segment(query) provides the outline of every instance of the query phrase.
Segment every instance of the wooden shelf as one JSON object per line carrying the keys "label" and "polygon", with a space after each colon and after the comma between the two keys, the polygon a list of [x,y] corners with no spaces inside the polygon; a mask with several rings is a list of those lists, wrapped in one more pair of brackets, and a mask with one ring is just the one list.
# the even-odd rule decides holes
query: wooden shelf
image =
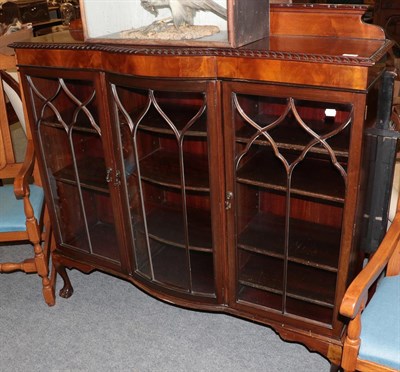
{"label": "wooden shelf", "polygon": [[[176,129],[181,135],[183,129],[188,123],[199,111],[196,107],[192,107],[187,105],[169,105],[161,108],[163,111],[172,122]],[[176,135],[173,130],[164,118],[160,114],[152,104],[152,106],[143,118],[139,125],[139,129],[151,132],[174,136]],[[185,133],[185,136],[207,137],[207,121],[206,115],[204,112],[190,127]],[[139,116],[140,112],[131,113],[131,117],[136,118]],[[122,122],[126,121],[122,118],[121,118]]]}
{"label": "wooden shelf", "polygon": [[256,305],[275,310],[280,313],[282,312],[283,299],[281,293],[274,293],[266,291],[262,289],[258,289],[252,286],[248,286],[247,284],[239,284],[239,289],[237,297],[238,302],[241,303],[252,306]]}
{"label": "wooden shelf", "polygon": [[[92,190],[104,193],[109,193],[109,189],[106,180],[106,168],[103,158],[96,157],[96,158],[87,156],[87,157],[77,160],[77,165],[79,180],[81,187]],[[72,185],[77,185],[77,180],[75,176],[75,171],[74,166],[71,164],[54,173],[54,176],[57,181],[66,183]]]}
{"label": "wooden shelf", "polygon": [[[77,108],[75,105],[71,110],[65,110],[65,108],[59,112],[60,117],[65,121],[68,127],[71,127],[73,124],[73,130],[78,132],[91,133],[99,135],[98,131],[95,128],[86,114],[81,110],[76,119],[76,122],[72,122],[73,118],[71,112]],[[59,128],[65,131],[65,127],[61,123],[57,116],[53,112],[52,114],[54,115],[45,117],[41,121],[41,125],[49,126],[50,127]],[[93,115],[94,124],[100,127],[95,110],[91,110],[90,114]]]}
{"label": "wooden shelf", "polygon": [[317,304],[295,299],[296,298],[286,297],[286,305],[285,314],[290,314],[305,319],[310,319],[323,324],[329,328],[331,327],[332,322],[334,314],[334,308],[331,306],[322,306]]}
{"label": "wooden shelf", "polygon": [[284,255],[284,245],[285,221],[284,217],[275,216],[269,213],[261,213],[255,216],[248,224],[246,228],[238,234],[238,248],[267,255],[273,257],[283,259]]}
{"label": "wooden shelf", "polygon": [[[301,264],[337,273],[340,244],[341,230],[331,227],[294,219],[290,219],[288,260],[292,262],[296,262]],[[238,247],[245,250],[262,254],[277,258],[284,259],[284,243],[285,221],[283,217],[276,216],[266,213],[260,213],[252,219],[243,232],[241,232],[238,238]]]}
{"label": "wooden shelf", "polygon": [[[293,150],[301,152],[307,144],[314,140],[314,137],[309,134],[296,122],[293,119],[290,124],[286,123],[277,126],[267,132],[272,138],[280,149],[289,150]],[[348,127],[341,132],[334,136],[326,140],[327,144],[333,149],[337,157],[341,157],[348,158],[349,141],[350,137]],[[246,124],[236,131],[236,142],[247,144],[252,136],[256,133],[256,129],[250,125]],[[316,144],[310,149],[310,153],[328,155],[327,149],[320,144]],[[263,115],[265,116],[258,116],[253,120],[258,123],[271,123],[279,117],[269,116]],[[262,146],[271,146],[270,142],[265,136],[260,133],[260,135],[254,144]],[[320,126],[320,123],[315,121],[315,124],[311,126],[314,127]]]}
{"label": "wooden shelf", "polygon": [[[141,179],[149,182],[160,185],[179,189],[182,188],[179,157],[177,153],[166,151],[161,149],[140,160]],[[210,192],[209,185],[208,162],[207,160],[198,156],[190,154],[184,154],[185,188],[187,190],[203,192]]]}
{"label": "wooden shelf", "polygon": [[[185,250],[157,242],[151,244],[152,260],[152,264],[154,272],[154,281],[161,286],[184,292],[190,293],[190,282],[189,275],[191,275],[192,287],[192,294],[196,294],[204,296],[215,296],[214,272],[213,259],[213,255],[205,252],[190,252],[190,258],[191,274],[189,274],[189,270],[187,256]],[[139,273],[145,273],[149,272],[149,263],[148,261],[138,269]]]}
{"label": "wooden shelf", "polygon": [[[182,248],[186,248],[183,216],[183,212],[169,205],[164,204],[152,210],[147,217],[147,225],[149,236],[153,239],[162,243]],[[188,209],[188,232],[189,246],[190,250],[209,252],[213,253],[211,223],[211,216],[209,211],[194,209]],[[134,226],[144,233],[143,223],[138,223]]]}
{"label": "wooden shelf", "polygon": [[240,251],[239,262],[240,267],[238,275],[239,281],[241,284],[264,290],[272,293],[281,294],[283,293],[283,261],[278,259],[266,256],[258,255],[255,253]]}
{"label": "wooden shelf", "polygon": [[76,249],[82,250],[86,252],[102,258],[106,258],[113,261],[119,262],[120,258],[119,257],[118,250],[108,248],[115,245],[116,237],[115,227],[111,224],[100,221],[89,226],[89,234],[92,248],[92,252],[90,252],[90,248],[86,232],[83,230],[79,231],[74,234],[74,239],[62,242],[62,245],[71,246]]}
{"label": "wooden shelf", "polygon": [[[86,127],[82,125],[76,125],[73,130],[78,132],[95,134],[98,135],[98,132],[92,127]],[[58,122],[54,121],[42,121],[41,124],[42,125],[49,127],[60,129],[66,132],[66,130],[64,126]]]}
{"label": "wooden shelf", "polygon": [[288,266],[287,283],[287,296],[296,299],[313,303],[322,306],[333,308],[334,304],[336,283],[336,273],[326,271],[311,267],[289,262]]}
{"label": "wooden shelf", "polygon": [[[313,275],[305,275],[304,267],[300,265],[292,265],[288,273],[288,284],[286,296],[292,298],[326,307],[333,308],[334,302],[334,292],[335,286],[330,282],[336,279],[336,275],[328,272],[312,268],[306,268],[313,271]],[[239,284],[249,286],[258,289],[277,294],[284,294],[283,269],[283,262],[277,259],[273,259],[254,253],[249,253],[242,259],[245,263],[243,267],[239,270]]]}
{"label": "wooden shelf", "polygon": [[[285,314],[291,314],[300,317],[313,320],[326,325],[331,325],[333,314],[333,309],[329,307],[320,306],[316,304],[301,301],[288,297],[286,300],[286,309]],[[241,303],[252,306],[257,305],[266,308],[274,310],[279,313],[282,313],[283,300],[281,295],[269,292],[249,286],[243,285],[239,285],[238,302]]]}
{"label": "wooden shelf", "polygon": [[[345,182],[337,169],[330,162],[307,157],[297,165],[292,174],[291,194],[339,203],[343,203],[345,194]],[[237,181],[242,183],[279,191],[284,192],[287,190],[287,177],[285,169],[281,161],[270,151],[260,150],[241,167],[237,170]]]}

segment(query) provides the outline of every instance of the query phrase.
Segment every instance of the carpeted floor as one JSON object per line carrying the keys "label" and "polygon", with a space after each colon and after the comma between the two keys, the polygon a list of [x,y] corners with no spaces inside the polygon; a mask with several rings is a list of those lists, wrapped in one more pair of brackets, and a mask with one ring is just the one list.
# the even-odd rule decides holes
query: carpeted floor
{"label": "carpeted floor", "polygon": [[[314,372],[329,371],[329,362],[316,353],[311,353],[302,345],[284,342],[269,328],[227,315],[182,309],[159,301],[140,291],[132,284],[99,272],[88,275],[72,270],[70,276],[75,292],[69,300],[58,297],[55,307],[48,307],[41,297],[41,282],[35,274],[28,275],[23,273],[0,274],[0,371],[48,371],[81,371],[184,372],[219,371],[234,372],[270,372],[303,371]],[[32,248],[25,246],[0,246],[0,261],[24,257],[25,252]],[[58,288],[63,283],[59,279]]]}

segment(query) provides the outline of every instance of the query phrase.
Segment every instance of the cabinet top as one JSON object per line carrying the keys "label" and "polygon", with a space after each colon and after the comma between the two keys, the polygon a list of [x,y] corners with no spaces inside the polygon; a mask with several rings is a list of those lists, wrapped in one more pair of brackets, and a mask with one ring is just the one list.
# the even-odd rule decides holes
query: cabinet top
{"label": "cabinet top", "polygon": [[281,4],[271,4],[270,13],[270,36],[242,47],[236,48],[200,47],[157,45],[139,45],[129,44],[123,39],[107,43],[107,38],[102,42],[80,42],[73,39],[69,32],[59,32],[34,38],[29,42],[12,44],[14,48],[43,49],[50,49],[106,51],[123,54],[160,55],[225,56],[234,56],[252,58],[259,58],[295,60],[324,63],[334,63],[372,66],[387,50],[390,45],[381,27],[363,22],[363,16],[369,7],[362,5],[293,4]]}
{"label": "cabinet top", "polygon": [[348,64],[372,66],[386,53],[392,42],[386,39],[380,40],[306,36],[282,35],[273,35],[250,44],[239,48],[210,48],[188,47],[125,45],[121,44],[115,45],[100,43],[82,42],[74,40],[68,31],[63,31],[34,38],[26,42],[17,42],[11,45],[17,49],[37,49],[70,50],[102,51],[123,54],[136,55],[193,56],[240,57],[297,60],[322,63]]}
{"label": "cabinet top", "polygon": [[[393,44],[385,38],[384,31],[378,26],[364,23],[362,17],[366,10],[365,6],[287,5],[271,5],[270,20],[270,36],[239,48],[217,48],[147,45],[133,45],[83,42],[74,40],[68,31],[55,33],[35,38],[28,42],[21,42],[11,45],[16,49],[18,65],[26,65],[77,68],[95,68],[116,72],[158,77],[213,78],[247,79],[295,84],[302,84],[351,89],[366,89],[370,83],[383,68],[379,63]],[[40,49],[42,53],[30,53],[32,49]]]}

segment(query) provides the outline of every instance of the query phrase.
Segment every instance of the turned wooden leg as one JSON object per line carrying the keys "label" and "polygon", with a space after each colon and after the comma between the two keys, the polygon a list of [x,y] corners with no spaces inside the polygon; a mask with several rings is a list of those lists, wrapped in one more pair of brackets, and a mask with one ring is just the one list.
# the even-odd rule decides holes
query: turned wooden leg
{"label": "turned wooden leg", "polygon": [[[52,288],[51,283],[49,278],[48,261],[48,256],[46,252],[48,248],[47,246],[48,242],[44,242],[44,249],[42,248],[41,243],[41,236],[39,231],[39,227],[37,221],[34,216],[32,207],[27,196],[24,199],[24,207],[26,218],[26,226],[30,242],[33,244],[34,252],[34,260],[37,273],[41,277],[42,281],[42,291],[45,301],[49,306],[53,306],[55,303],[55,299],[54,288]],[[24,267],[22,271],[27,271]]]}
{"label": "turned wooden leg", "polygon": [[[53,262],[51,258],[56,246],[54,237],[51,224],[49,218],[48,214],[47,207],[45,207],[45,213],[44,222],[45,230],[43,239],[45,248],[44,251],[46,258],[46,262],[49,268],[49,274],[50,286],[52,290],[52,295],[54,299],[53,306],[55,303],[55,296],[56,280],[57,274]],[[49,266],[51,260],[51,267]]]}
{"label": "turned wooden leg", "polygon": [[57,273],[54,262],[53,257],[53,252],[55,251],[56,245],[54,236],[52,230],[49,235],[49,244],[51,260],[50,282],[50,283],[53,289],[53,292],[55,292],[56,285]]}
{"label": "turned wooden leg", "polygon": [[345,339],[343,350],[342,362],[341,364],[345,372],[352,372],[356,370],[356,366],[358,354],[360,346],[361,319],[361,310],[352,321],[350,321],[348,326],[347,335]]}
{"label": "turned wooden leg", "polygon": [[45,259],[42,248],[39,244],[35,244],[34,248],[35,256],[35,260],[38,274],[42,280],[42,290],[45,301],[49,306],[53,306],[55,303],[55,298],[54,289],[51,284],[48,273],[48,266]]}
{"label": "turned wooden leg", "polygon": [[60,297],[64,298],[68,298],[72,296],[73,292],[73,288],[71,284],[70,280],[66,271],[65,266],[54,260],[53,264],[54,264],[55,269],[57,272],[61,277],[63,279],[64,285],[62,289],[59,292]]}

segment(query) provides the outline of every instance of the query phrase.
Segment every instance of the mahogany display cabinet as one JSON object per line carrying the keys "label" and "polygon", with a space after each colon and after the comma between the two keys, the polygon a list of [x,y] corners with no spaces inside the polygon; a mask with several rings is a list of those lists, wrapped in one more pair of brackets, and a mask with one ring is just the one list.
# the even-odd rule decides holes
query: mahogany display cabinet
{"label": "mahogany display cabinet", "polygon": [[368,169],[365,162],[365,130],[375,124],[377,100],[387,52],[391,46],[380,27],[361,23],[364,6],[271,6],[271,34],[268,38],[238,49],[125,46],[73,42],[60,33],[15,45],[25,98],[56,239],[53,261],[65,284],[60,294],[67,298],[73,291],[65,268],[75,268],[86,272],[100,270],[128,280],[157,298],[188,308],[230,313],[270,326],[285,339],[300,342],[325,356],[334,364],[339,365],[346,326],[337,312],[345,290],[361,266],[360,228],[363,212]]}

